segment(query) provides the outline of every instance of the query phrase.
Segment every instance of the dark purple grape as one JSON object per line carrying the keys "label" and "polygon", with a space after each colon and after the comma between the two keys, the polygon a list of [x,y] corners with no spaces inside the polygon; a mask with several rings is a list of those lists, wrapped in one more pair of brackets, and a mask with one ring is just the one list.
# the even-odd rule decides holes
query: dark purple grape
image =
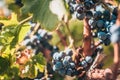
{"label": "dark purple grape", "polygon": [[67,56],[72,56],[73,54],[73,53],[72,49],[68,49],[66,50],[65,51]]}
{"label": "dark purple grape", "polygon": [[83,60],[80,64],[81,64],[82,67],[86,68],[88,66],[87,62]]}
{"label": "dark purple grape", "polygon": [[110,15],[111,15],[109,10],[105,10],[103,13],[103,19],[106,20],[110,20]]}
{"label": "dark purple grape", "polygon": [[98,32],[97,36],[98,36],[99,39],[104,40],[107,38],[106,33],[104,32]]}
{"label": "dark purple grape", "polygon": [[79,4],[76,8],[77,13],[78,13],[80,14],[84,12],[84,6],[80,5]]}
{"label": "dark purple grape", "polygon": [[75,63],[73,62],[71,62],[70,65],[71,68],[75,68]]}
{"label": "dark purple grape", "polygon": [[118,16],[118,7],[114,8],[113,13],[112,11],[113,15]]}
{"label": "dark purple grape", "polygon": [[73,72],[74,71],[70,68],[68,68],[66,72],[66,76],[67,75],[71,76]]}
{"label": "dark purple grape", "polygon": [[58,52],[57,52],[53,54],[53,59],[56,60],[60,60],[62,58],[60,57]]}
{"label": "dark purple grape", "polygon": [[72,60],[73,59],[69,56],[65,56],[63,60],[63,64],[65,67],[69,65],[69,64]]}
{"label": "dark purple grape", "polygon": [[90,1],[86,1],[85,3],[84,1],[84,6],[86,10],[88,10],[92,8],[93,7],[93,3]]}
{"label": "dark purple grape", "polygon": [[86,17],[89,19],[93,17],[93,15],[92,11],[87,11],[86,13]]}
{"label": "dark purple grape", "polygon": [[94,20],[90,26],[92,30],[93,30],[97,28],[97,21]]}
{"label": "dark purple grape", "polygon": [[86,55],[85,60],[87,63],[92,63],[93,59],[91,56],[87,56]]}
{"label": "dark purple grape", "polygon": [[103,28],[105,24],[106,23],[102,20],[98,20],[96,24],[98,28],[99,30],[99,28]]}
{"label": "dark purple grape", "polygon": [[74,7],[70,6],[69,10],[72,15],[74,12]]}
{"label": "dark purple grape", "polygon": [[66,56],[65,52],[61,51],[59,54],[60,59],[61,58],[64,58]]}
{"label": "dark purple grape", "polygon": [[76,13],[76,15],[77,19],[82,20],[84,19],[85,15],[85,13],[79,14],[80,13]]}
{"label": "dark purple grape", "polygon": [[62,68],[63,67],[62,62],[58,61],[57,61],[55,65],[55,68],[58,70]]}
{"label": "dark purple grape", "polygon": [[99,11],[97,11],[93,14],[93,18],[96,19],[100,19],[102,15],[103,14]]}
{"label": "dark purple grape", "polygon": [[107,38],[107,39],[103,41],[104,45],[106,46],[110,45],[111,42],[109,38]]}

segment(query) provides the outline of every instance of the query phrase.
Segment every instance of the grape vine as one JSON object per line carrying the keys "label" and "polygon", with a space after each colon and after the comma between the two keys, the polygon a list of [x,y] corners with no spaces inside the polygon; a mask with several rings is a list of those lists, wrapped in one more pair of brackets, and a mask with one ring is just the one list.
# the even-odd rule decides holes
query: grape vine
{"label": "grape vine", "polygon": [[[72,78],[79,80],[110,80],[111,78],[106,79],[108,72],[112,77],[113,73],[110,69],[103,69],[105,56],[104,50],[104,46],[107,47],[111,46],[111,41],[114,45],[114,43],[120,43],[120,24],[118,20],[119,15],[119,4],[115,4],[109,3],[105,0],[5,0],[7,1],[1,0],[0,3],[0,80],[56,80],[60,80],[67,79],[67,77],[71,77],[68,80]],[[119,3],[119,0],[116,1]]]}

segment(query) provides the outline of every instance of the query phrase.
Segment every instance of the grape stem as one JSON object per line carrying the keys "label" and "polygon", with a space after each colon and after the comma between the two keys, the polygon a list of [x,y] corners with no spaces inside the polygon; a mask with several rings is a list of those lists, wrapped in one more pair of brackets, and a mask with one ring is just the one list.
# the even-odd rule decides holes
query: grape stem
{"label": "grape stem", "polygon": [[35,26],[33,31],[31,32],[30,37],[30,38],[36,33],[40,26],[40,23],[37,23],[36,26]]}
{"label": "grape stem", "polygon": [[65,24],[68,31],[70,44],[69,47],[73,47],[75,50],[74,40],[70,30],[69,25],[67,22],[66,24]]}
{"label": "grape stem", "polygon": [[86,56],[91,56],[92,55],[91,44],[91,40],[92,42],[91,38],[92,34],[91,36],[91,31],[90,27],[88,23],[88,19],[86,17],[83,22],[84,22],[84,26],[83,35],[83,55]]}
{"label": "grape stem", "polygon": [[22,25],[27,22],[31,19],[32,19],[32,16],[29,17],[25,19],[20,22],[19,22],[18,26]]}
{"label": "grape stem", "polygon": [[68,45],[64,36],[59,29],[61,25],[62,24],[59,24],[55,31],[56,31],[56,32],[60,38],[62,43],[66,49],[68,46]]}

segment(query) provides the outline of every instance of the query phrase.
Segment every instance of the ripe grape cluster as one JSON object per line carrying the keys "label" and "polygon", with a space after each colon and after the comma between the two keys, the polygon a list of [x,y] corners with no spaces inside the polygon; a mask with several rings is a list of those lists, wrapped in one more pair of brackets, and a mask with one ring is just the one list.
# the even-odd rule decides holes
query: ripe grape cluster
{"label": "ripe grape cluster", "polygon": [[[117,18],[117,8],[110,5],[108,6],[111,6],[113,10],[111,13],[110,11],[105,9],[101,6],[99,6],[101,5],[97,6],[95,11],[94,12],[93,16],[90,20],[89,18],[89,24],[91,28],[92,34],[92,35],[94,38],[98,38],[101,42],[102,43],[106,46],[110,44],[111,42],[110,38],[111,36],[110,28],[114,25]],[[104,11],[101,11],[102,10]]]}
{"label": "ripe grape cluster", "polygon": [[[107,46],[108,45],[111,43],[110,39],[111,35],[110,30],[111,26],[113,26],[114,25],[117,18],[117,7],[114,7],[114,6],[110,4],[105,4],[109,7],[105,8],[107,7],[103,7],[105,6],[101,3],[99,3],[99,0],[66,0],[67,4],[68,2],[69,9],[72,15],[73,14],[77,16],[75,17],[79,20],[83,20],[85,17],[88,18],[89,22],[88,22],[90,27],[92,31],[92,35],[94,38],[98,38],[100,42]],[[108,9],[111,8],[111,10]]]}
{"label": "ripe grape cluster", "polygon": [[93,15],[91,9],[94,8],[99,1],[100,0],[66,0],[67,5],[68,3],[70,13],[75,15],[77,18],[77,19],[82,20],[83,20],[86,15],[87,18],[91,18]]}
{"label": "ripe grape cluster", "polygon": [[22,45],[26,46],[27,49],[32,49],[35,54],[36,54],[43,51],[45,47],[46,49],[47,47],[47,49],[52,51],[53,50],[53,46],[49,44],[49,40],[52,39],[52,35],[50,33],[43,29],[38,29],[35,33],[34,35],[30,36],[33,31],[34,31],[34,26],[35,28],[36,23],[31,23],[30,21],[31,28],[29,32],[27,34],[22,42]]}
{"label": "ripe grape cluster", "polygon": [[[52,60],[53,66],[53,70],[60,74],[60,75],[65,76],[66,75],[71,76],[75,76],[81,74],[83,70],[84,71],[89,65],[90,64],[91,64],[93,60],[94,59],[90,56],[85,57],[84,59],[77,64],[75,62],[72,57],[73,56],[73,52],[72,49],[66,49],[65,51],[55,52],[53,56],[53,62]],[[78,69],[79,67],[83,67],[83,69]]]}

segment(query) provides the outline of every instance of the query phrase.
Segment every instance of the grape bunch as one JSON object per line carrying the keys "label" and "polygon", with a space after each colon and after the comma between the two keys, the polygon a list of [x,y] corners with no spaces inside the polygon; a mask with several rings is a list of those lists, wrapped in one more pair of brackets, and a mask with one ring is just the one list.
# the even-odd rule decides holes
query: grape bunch
{"label": "grape bunch", "polygon": [[108,5],[112,7],[113,11],[112,12],[109,10],[104,9],[100,4],[99,6],[97,6],[95,10],[92,18],[90,19],[89,20],[89,24],[92,32],[92,36],[95,38],[98,38],[100,42],[104,44],[106,46],[110,44],[111,42],[110,38],[111,36],[110,28],[114,25],[117,18],[117,8],[112,6],[113,5]]}
{"label": "grape bunch", "polygon": [[[55,71],[61,75],[63,76],[67,75],[70,76],[74,76],[78,75],[82,73],[82,71],[85,71],[93,61],[93,58],[90,56],[88,56],[83,59],[77,64],[75,62],[72,57],[73,56],[73,52],[72,49],[66,49],[65,51],[55,52],[53,56],[53,62],[52,60],[53,66],[53,71]],[[83,69],[79,69],[79,67],[83,67]]]}
{"label": "grape bunch", "polygon": [[77,19],[82,20],[85,18],[83,17],[91,18],[93,16],[92,9],[97,5],[95,4],[99,3],[99,0],[66,0],[67,5],[68,3],[70,13],[75,15]]}
{"label": "grape bunch", "polygon": [[31,28],[29,32],[27,34],[22,42],[23,47],[24,46],[26,46],[27,49],[32,49],[35,54],[36,54],[43,51],[44,49],[45,48],[46,48],[51,51],[53,50],[53,46],[49,44],[49,40],[53,39],[52,38],[52,35],[50,33],[43,29],[38,29],[35,33],[34,35],[30,36],[33,31],[34,31],[34,26],[35,28],[36,23],[31,23],[30,21]]}
{"label": "grape bunch", "polygon": [[117,18],[117,7],[114,6],[110,4],[107,4],[105,5],[109,7],[107,8],[111,8],[111,10],[107,9],[104,6],[99,0],[66,0],[66,3],[68,3],[69,9],[71,14],[74,14],[78,20],[83,20],[85,17],[88,18],[89,22],[88,22],[92,31],[92,35],[94,38],[98,38],[100,42],[104,44],[106,46],[110,44],[111,42],[110,38],[111,36],[110,28],[114,25]]}

